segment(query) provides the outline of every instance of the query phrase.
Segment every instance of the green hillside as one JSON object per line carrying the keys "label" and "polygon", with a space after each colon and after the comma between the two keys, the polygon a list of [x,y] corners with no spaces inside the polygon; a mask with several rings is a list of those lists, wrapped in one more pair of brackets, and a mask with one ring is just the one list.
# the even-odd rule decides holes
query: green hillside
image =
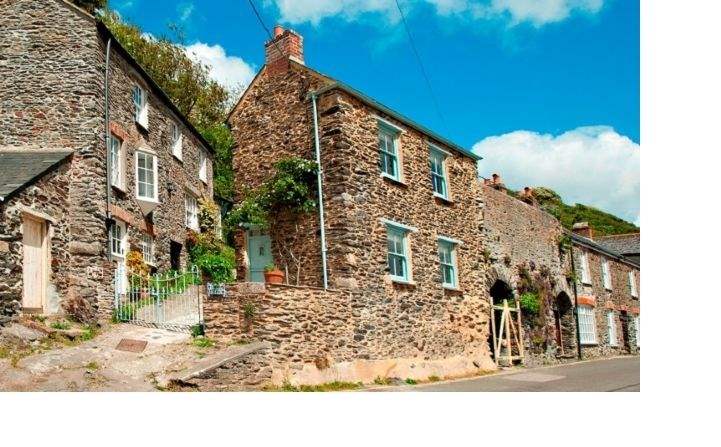
{"label": "green hillside", "polygon": [[640,232],[639,228],[633,224],[617,217],[611,214],[583,204],[576,204],[572,206],[564,203],[561,197],[554,191],[550,189],[542,187],[534,188],[534,195],[542,209],[556,217],[562,224],[566,228],[571,229],[573,224],[577,222],[588,222],[590,226],[594,229],[594,234],[599,236]]}

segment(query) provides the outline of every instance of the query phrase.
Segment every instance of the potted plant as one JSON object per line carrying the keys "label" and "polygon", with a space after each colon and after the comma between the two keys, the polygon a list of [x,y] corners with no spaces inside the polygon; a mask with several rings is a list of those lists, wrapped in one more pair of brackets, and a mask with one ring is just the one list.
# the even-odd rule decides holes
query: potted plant
{"label": "potted plant", "polygon": [[284,273],[280,270],[274,264],[270,264],[265,267],[264,272],[265,282],[272,284],[282,284],[284,280]]}

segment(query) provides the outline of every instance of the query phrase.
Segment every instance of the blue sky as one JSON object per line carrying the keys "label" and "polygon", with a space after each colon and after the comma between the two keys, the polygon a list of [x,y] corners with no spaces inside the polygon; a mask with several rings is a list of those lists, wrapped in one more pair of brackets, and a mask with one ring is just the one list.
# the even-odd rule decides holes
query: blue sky
{"label": "blue sky", "polygon": [[[408,42],[394,0],[254,0],[269,28],[279,22],[303,34],[307,65],[343,81],[483,156],[479,171],[485,176],[498,171],[510,187],[545,185],[557,190],[569,202],[582,202],[605,209],[640,224],[639,200],[640,136],[639,121],[639,4],[629,0],[400,0],[440,105],[442,119],[436,110]],[[267,38],[246,0],[184,1],[158,0],[110,0],[111,7],[153,35],[167,34],[169,22],[183,26],[186,44],[215,69],[213,74],[227,84],[247,82],[263,63],[263,43]]]}

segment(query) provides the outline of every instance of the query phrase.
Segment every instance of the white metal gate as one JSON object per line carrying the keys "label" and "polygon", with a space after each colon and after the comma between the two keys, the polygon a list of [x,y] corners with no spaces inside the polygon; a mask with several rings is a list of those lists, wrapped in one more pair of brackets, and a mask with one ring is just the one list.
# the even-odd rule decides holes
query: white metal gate
{"label": "white metal gate", "polygon": [[202,309],[202,300],[200,294],[200,276],[196,267],[192,267],[189,271],[179,272],[173,272],[144,276],[126,274],[125,266],[119,265],[115,272],[114,285],[115,295],[113,320],[116,321],[180,331],[188,331],[194,326],[201,324],[203,320]]}

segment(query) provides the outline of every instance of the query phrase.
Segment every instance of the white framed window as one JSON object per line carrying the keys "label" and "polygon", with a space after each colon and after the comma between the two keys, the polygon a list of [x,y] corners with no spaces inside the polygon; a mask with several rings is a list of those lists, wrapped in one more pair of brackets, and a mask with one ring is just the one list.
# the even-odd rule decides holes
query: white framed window
{"label": "white framed window", "polygon": [[446,164],[447,153],[431,145],[430,152],[430,164],[431,178],[434,195],[447,200],[449,198],[448,189],[448,182]]}
{"label": "white framed window", "polygon": [[638,293],[637,289],[635,276],[633,271],[629,271],[628,274],[628,279],[630,291],[632,297],[638,297]]}
{"label": "white framed window", "polygon": [[458,287],[458,280],[457,257],[456,244],[450,241],[442,239],[438,239],[438,251],[441,270],[442,283],[444,287],[454,289]]}
{"label": "white framed window", "polygon": [[401,173],[400,158],[398,152],[399,131],[382,122],[379,122],[379,151],[381,175],[392,179],[401,182]]}
{"label": "white framed window", "polygon": [[607,259],[603,258],[601,266],[602,268],[602,276],[604,288],[607,290],[612,290],[612,286],[610,269],[610,265]]}
{"label": "white framed window", "polygon": [[182,150],[183,136],[180,130],[180,126],[176,122],[172,122],[170,126],[170,130],[172,142],[172,153],[178,160],[182,160]]}
{"label": "white framed window", "polygon": [[578,307],[578,312],[580,341],[582,345],[597,344],[596,331],[596,327],[595,316],[593,307],[583,305]]}
{"label": "white framed window", "polygon": [[111,254],[112,256],[124,258],[125,257],[126,235],[126,225],[122,222],[114,220],[111,224],[109,230],[109,243]]}
{"label": "white framed window", "polygon": [[157,157],[151,153],[138,150],[136,153],[136,195],[138,199],[154,202],[158,202],[158,174]]}
{"label": "white framed window", "polygon": [[579,256],[580,262],[581,278],[581,282],[585,284],[591,284],[590,271],[587,252],[580,251]]}
{"label": "white framed window", "polygon": [[607,323],[609,343],[610,346],[618,346],[618,340],[616,326],[615,311],[607,311]]}
{"label": "white framed window", "polygon": [[135,121],[147,130],[148,128],[148,109],[147,92],[137,84],[132,87],[133,89],[132,93],[135,112]]}
{"label": "white framed window", "polygon": [[636,346],[640,348],[640,316],[636,316],[635,318],[634,316],[634,326],[636,333]]}
{"label": "white framed window", "polygon": [[111,185],[122,190],[125,188],[125,159],[123,146],[123,142],[117,137],[111,134],[110,138],[109,157],[110,166],[109,167],[111,178]]}
{"label": "white framed window", "polygon": [[406,225],[384,219],[380,221],[386,226],[387,234],[387,261],[389,273],[392,280],[397,282],[412,283],[412,267],[410,246],[409,233],[417,231],[417,229]]}
{"label": "white framed window", "polygon": [[203,150],[200,150],[199,159],[199,178],[206,184],[208,180],[207,175],[207,156]]}
{"label": "white framed window", "polygon": [[142,251],[143,259],[145,263],[150,265],[154,265],[155,261],[154,254],[155,256],[155,245],[154,238],[149,234],[145,233],[141,235],[140,243],[140,247]]}
{"label": "white framed window", "polygon": [[196,197],[191,194],[186,193],[185,199],[186,221],[186,227],[199,232],[198,209],[198,201]]}

